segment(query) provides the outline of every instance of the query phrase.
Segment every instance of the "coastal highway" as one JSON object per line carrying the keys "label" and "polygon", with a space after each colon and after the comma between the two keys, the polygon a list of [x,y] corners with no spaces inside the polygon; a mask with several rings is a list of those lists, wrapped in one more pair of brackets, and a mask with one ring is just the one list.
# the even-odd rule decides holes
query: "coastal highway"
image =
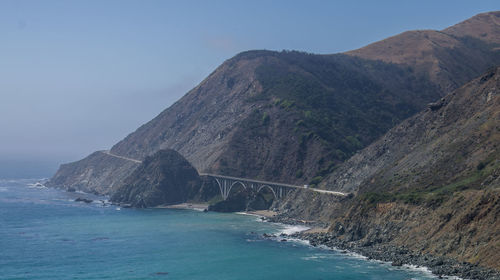
{"label": "coastal highway", "polygon": [[143,162],[135,159],[134,159],[122,156],[116,155],[117,154],[113,154],[108,150],[102,150],[104,151],[99,151],[110,156],[126,160],[134,162],[139,164]]}

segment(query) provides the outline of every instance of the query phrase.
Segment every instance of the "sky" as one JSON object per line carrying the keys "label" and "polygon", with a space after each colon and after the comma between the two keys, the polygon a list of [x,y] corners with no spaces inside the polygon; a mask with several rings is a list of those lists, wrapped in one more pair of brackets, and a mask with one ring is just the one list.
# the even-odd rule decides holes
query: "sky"
{"label": "sky", "polygon": [[204,1],[104,0],[44,1],[0,0],[0,177],[52,175],[60,163],[78,160],[96,150],[107,149],[143,124],[149,121],[199,83],[220,64],[240,52],[253,49],[284,50],[298,50],[314,53],[329,54],[351,50],[408,30],[421,29],[442,29],[482,12],[500,10],[498,1],[294,1],[253,0],[249,1]]}

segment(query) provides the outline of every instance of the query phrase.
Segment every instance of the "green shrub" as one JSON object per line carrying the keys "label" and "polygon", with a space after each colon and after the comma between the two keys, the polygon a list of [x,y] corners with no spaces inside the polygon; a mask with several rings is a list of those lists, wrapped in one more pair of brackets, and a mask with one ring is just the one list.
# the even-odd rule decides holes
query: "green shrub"
{"label": "green shrub", "polygon": [[311,185],[316,185],[320,183],[323,179],[323,177],[321,176],[317,176],[313,178],[309,183]]}
{"label": "green shrub", "polygon": [[305,125],[305,124],[304,120],[299,120],[294,124],[298,127],[300,127],[300,126],[304,127]]}
{"label": "green shrub", "polygon": [[295,102],[294,101],[285,99],[281,101],[280,106],[283,108],[288,109],[294,106],[295,104]]}
{"label": "green shrub", "polygon": [[477,166],[477,170],[481,170],[485,168],[483,167],[486,167],[487,164],[483,162],[480,162]]}
{"label": "green shrub", "polygon": [[392,201],[394,199],[393,195],[392,195],[388,193],[373,192],[369,192],[362,195],[361,198],[371,204],[386,202]]}
{"label": "green shrub", "polygon": [[270,117],[265,111],[262,117],[262,121],[261,121],[264,126],[268,125],[270,121]]}

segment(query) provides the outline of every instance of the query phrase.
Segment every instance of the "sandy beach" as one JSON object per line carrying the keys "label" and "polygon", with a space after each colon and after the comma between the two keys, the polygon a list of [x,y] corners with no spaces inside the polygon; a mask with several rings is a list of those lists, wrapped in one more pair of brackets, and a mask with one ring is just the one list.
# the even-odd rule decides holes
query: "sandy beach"
{"label": "sandy beach", "polygon": [[270,218],[268,217],[273,217],[277,215],[277,212],[269,210],[257,210],[255,211],[246,211],[245,213],[253,215],[255,215]]}
{"label": "sandy beach", "polygon": [[209,204],[197,203],[179,203],[181,204],[165,205],[164,205],[156,207],[157,208],[176,209],[187,209],[204,210],[208,209]]}

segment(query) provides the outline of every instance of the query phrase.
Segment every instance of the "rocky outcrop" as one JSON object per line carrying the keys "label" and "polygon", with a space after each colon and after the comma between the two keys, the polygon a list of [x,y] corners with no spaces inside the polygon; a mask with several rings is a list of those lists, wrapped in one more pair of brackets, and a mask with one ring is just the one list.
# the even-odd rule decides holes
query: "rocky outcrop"
{"label": "rocky outcrop", "polygon": [[111,198],[111,202],[130,205],[134,207],[152,207],[162,205],[181,203],[185,202],[198,194],[201,186],[201,180],[196,170],[190,163],[174,150],[160,150],[153,155],[145,158],[142,164],[136,168],[134,172],[123,181],[122,185],[118,187]]}

